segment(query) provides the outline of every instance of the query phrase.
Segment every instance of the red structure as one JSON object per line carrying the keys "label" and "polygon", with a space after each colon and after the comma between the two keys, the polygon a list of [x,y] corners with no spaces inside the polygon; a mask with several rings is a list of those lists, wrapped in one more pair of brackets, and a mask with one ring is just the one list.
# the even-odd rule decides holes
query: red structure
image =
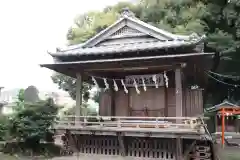
{"label": "red structure", "polygon": [[[226,124],[225,118],[230,116],[239,115],[240,115],[240,106],[234,104],[227,101],[226,101],[222,103],[212,107],[206,110],[209,112],[216,112],[215,119],[216,126],[218,124],[217,121],[217,115],[221,115],[221,143],[224,148],[225,141],[224,136],[225,138],[225,134],[226,126],[227,128],[228,124]],[[233,126],[236,127],[238,126]]]}
{"label": "red structure", "polygon": [[221,109],[222,119],[222,145],[223,147],[225,142],[224,141],[225,133],[224,135],[225,129],[225,115],[230,114],[231,115],[235,115],[240,114],[240,107],[236,108],[223,108]]}

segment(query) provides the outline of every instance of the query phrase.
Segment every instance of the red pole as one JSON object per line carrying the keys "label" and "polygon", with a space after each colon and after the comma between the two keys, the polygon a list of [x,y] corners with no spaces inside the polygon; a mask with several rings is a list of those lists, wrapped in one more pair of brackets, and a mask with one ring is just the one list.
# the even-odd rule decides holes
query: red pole
{"label": "red pole", "polygon": [[224,147],[225,141],[224,143],[225,134],[224,136],[225,128],[225,111],[223,107],[222,109],[222,147]]}

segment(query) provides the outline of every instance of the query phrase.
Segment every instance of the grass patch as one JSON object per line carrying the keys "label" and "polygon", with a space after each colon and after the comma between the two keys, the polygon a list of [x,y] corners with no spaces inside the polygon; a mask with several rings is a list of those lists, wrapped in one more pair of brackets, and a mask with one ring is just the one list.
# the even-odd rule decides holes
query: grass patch
{"label": "grass patch", "polygon": [[[28,158],[19,156],[15,156],[6,154],[0,153],[0,160],[32,160],[32,158]],[[33,158],[36,160],[46,160],[49,158]]]}
{"label": "grass patch", "polygon": [[225,158],[222,160],[239,160],[240,158],[240,153],[236,154],[237,153],[232,154],[234,153],[226,153],[223,157]]}
{"label": "grass patch", "polygon": [[223,150],[221,160],[240,160],[240,154],[239,150],[240,150],[239,148],[235,149],[231,149]]}
{"label": "grass patch", "polygon": [[17,157],[8,155],[1,153],[0,154],[0,159],[3,160],[22,160],[18,158]]}

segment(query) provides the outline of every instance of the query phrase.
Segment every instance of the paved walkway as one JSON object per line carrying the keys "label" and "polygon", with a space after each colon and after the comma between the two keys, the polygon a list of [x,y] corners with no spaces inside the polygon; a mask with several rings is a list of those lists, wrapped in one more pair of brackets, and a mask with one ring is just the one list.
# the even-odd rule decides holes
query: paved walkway
{"label": "paved walkway", "polygon": [[[51,160],[142,160],[142,156],[141,158],[133,157],[127,157],[115,156],[111,156],[95,155],[90,155],[92,156],[86,155],[81,155],[79,156],[75,155],[75,156],[64,157],[54,158]],[[149,158],[146,160],[155,160],[157,159]]]}

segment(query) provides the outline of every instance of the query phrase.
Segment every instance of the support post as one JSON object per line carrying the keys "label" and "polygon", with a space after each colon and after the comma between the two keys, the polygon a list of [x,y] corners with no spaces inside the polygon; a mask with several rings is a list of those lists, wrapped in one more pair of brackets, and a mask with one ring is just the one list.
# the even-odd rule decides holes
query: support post
{"label": "support post", "polygon": [[226,109],[222,108],[222,148],[224,148],[225,142],[225,132],[224,134],[225,130],[225,110]]}
{"label": "support post", "polygon": [[113,89],[111,87],[110,91],[111,95],[111,116],[116,116],[116,111],[115,98],[115,93]]}
{"label": "support post", "polygon": [[195,140],[190,144],[192,145],[188,146],[184,153],[183,159],[185,160],[189,160],[190,153],[193,149],[196,144],[196,140]]}
{"label": "support post", "polygon": [[118,140],[120,148],[121,155],[125,157],[126,155],[126,150],[125,145],[124,138],[121,132],[117,134],[118,138]]}
{"label": "support post", "polygon": [[183,148],[181,147],[183,147],[182,143],[182,139],[179,137],[177,137],[176,140],[176,160],[183,160]]}
{"label": "support post", "polygon": [[81,113],[82,99],[82,75],[79,73],[77,73],[76,78],[77,76],[76,83],[76,102],[75,117],[75,125],[77,125],[77,124],[80,120]]}
{"label": "support post", "polygon": [[214,126],[214,132],[217,133],[218,131],[218,119],[217,121],[218,116],[218,112],[216,112],[216,114],[214,116],[215,125]]}
{"label": "support post", "polygon": [[[182,106],[183,102],[182,89],[182,85],[181,72],[181,68],[176,68],[175,71],[175,83],[176,99],[176,117],[182,117],[182,108],[183,108]],[[181,121],[182,120],[177,120],[177,123],[180,123]]]}
{"label": "support post", "polygon": [[168,117],[168,90],[166,84],[164,86],[164,93],[165,101],[164,106],[165,104],[164,109],[164,117]]}

